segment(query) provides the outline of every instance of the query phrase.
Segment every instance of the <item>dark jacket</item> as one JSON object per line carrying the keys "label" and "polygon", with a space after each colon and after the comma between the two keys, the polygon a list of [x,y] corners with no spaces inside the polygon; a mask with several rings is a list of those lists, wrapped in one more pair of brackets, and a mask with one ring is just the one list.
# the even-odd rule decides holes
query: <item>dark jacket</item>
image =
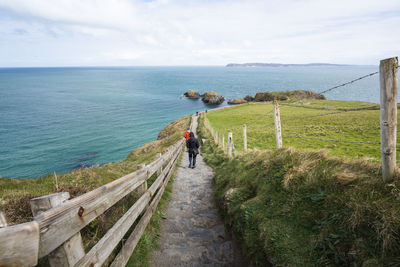
{"label": "dark jacket", "polygon": [[187,140],[186,145],[188,149],[189,153],[193,153],[197,154],[199,153],[198,150],[199,146],[200,146],[198,141],[195,137],[191,137],[191,138]]}

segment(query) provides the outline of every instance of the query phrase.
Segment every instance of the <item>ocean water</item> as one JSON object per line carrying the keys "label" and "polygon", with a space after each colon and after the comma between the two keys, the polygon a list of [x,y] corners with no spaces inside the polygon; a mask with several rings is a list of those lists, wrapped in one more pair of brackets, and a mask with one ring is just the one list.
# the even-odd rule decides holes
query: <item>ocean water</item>
{"label": "ocean water", "polygon": [[[0,69],[0,176],[16,178],[33,178],[54,172],[66,172],[83,165],[94,165],[123,160],[134,149],[157,138],[159,131],[172,121],[194,112],[213,108],[204,106],[201,100],[188,100],[181,95],[189,89],[204,91],[216,91],[228,99],[252,95],[260,91],[273,91],[303,89],[319,92],[331,87],[378,70],[378,66],[325,66],[323,67],[267,67],[245,68],[210,67],[107,67],[85,68],[24,68]],[[375,75],[345,87],[334,90],[326,94],[329,99],[379,102],[379,76]]]}

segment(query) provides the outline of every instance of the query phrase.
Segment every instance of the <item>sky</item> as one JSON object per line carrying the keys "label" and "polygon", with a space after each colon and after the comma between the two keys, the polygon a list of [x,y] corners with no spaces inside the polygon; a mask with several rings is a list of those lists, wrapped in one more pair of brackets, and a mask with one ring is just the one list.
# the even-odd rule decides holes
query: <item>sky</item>
{"label": "sky", "polygon": [[141,0],[0,0],[0,67],[102,66],[153,66],[192,65],[225,65],[229,63],[261,62],[270,63],[303,63],[322,62],[344,64],[378,65],[381,59],[400,55],[400,0],[253,0]]}

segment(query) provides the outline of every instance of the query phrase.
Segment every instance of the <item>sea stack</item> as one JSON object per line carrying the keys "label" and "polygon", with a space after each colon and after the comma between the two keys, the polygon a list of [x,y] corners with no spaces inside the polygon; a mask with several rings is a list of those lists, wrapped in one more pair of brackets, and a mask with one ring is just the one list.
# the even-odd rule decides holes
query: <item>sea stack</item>
{"label": "sea stack", "polygon": [[222,96],[215,92],[206,92],[203,96],[202,101],[207,104],[212,105],[218,105],[224,102],[225,99]]}
{"label": "sea stack", "polygon": [[190,90],[184,93],[185,98],[186,97],[192,99],[199,99],[201,97],[198,91],[194,90]]}

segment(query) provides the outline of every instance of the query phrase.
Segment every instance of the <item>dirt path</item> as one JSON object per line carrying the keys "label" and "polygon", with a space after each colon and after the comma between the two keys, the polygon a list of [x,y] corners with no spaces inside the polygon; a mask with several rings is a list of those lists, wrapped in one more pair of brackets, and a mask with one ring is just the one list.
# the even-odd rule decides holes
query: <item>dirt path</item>
{"label": "dirt path", "polygon": [[[154,252],[151,266],[157,267],[160,266],[245,266],[235,245],[232,241],[229,235],[225,232],[225,228],[218,214],[214,199],[214,193],[212,183],[213,173],[211,168],[205,164],[201,155],[197,156],[196,169],[187,168],[189,164],[187,151],[185,152],[180,166],[178,167],[173,187],[172,198],[168,205],[166,212],[166,218],[162,223],[162,233],[159,241],[160,245],[160,249]],[[192,130],[195,134],[197,129],[197,117],[194,116],[194,126]]]}

